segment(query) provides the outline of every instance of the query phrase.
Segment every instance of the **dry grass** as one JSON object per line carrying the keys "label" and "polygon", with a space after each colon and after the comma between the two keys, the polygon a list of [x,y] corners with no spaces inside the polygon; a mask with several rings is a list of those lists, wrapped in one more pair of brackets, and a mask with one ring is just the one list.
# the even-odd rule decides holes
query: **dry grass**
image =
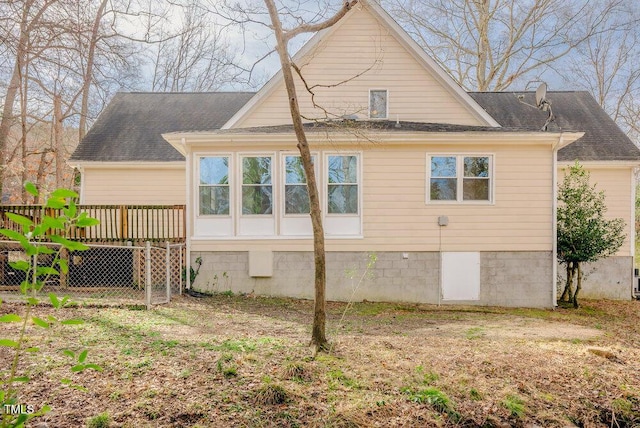
{"label": "dry grass", "polygon": [[[30,328],[31,343],[41,343],[43,352],[26,358],[21,368],[31,374],[32,381],[23,388],[21,401],[39,407],[48,403],[54,409],[40,420],[52,427],[85,427],[90,417],[107,414],[111,427],[264,427],[275,426],[294,427],[449,426],[472,427],[542,426],[621,427],[640,426],[640,302],[585,302],[582,309],[541,310],[489,308],[463,308],[367,303],[354,304],[336,332],[345,304],[329,304],[329,332],[333,352],[312,359],[309,344],[312,302],[280,299],[221,296],[205,299],[183,298],[149,312],[112,308],[80,308],[67,310],[69,316],[86,319],[86,325],[55,330],[46,340],[41,329]],[[90,347],[90,360],[105,367],[102,373],[87,372],[72,375],[62,349],[77,350]],[[60,384],[62,377],[71,377],[85,392]],[[12,336],[17,326],[5,323],[0,337]],[[18,305],[3,303],[0,313],[22,310]],[[1,362],[8,358],[7,349],[0,349]],[[41,318],[52,309],[42,308]]]}

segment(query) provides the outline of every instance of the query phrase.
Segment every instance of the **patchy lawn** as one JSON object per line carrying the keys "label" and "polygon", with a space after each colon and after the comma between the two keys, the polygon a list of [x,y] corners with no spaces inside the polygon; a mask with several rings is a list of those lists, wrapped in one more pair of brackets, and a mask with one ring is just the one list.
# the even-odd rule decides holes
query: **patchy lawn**
{"label": "patchy lawn", "polygon": [[[107,414],[112,427],[215,427],[244,426],[322,427],[421,426],[631,427],[640,425],[640,302],[584,302],[581,310],[559,309],[555,311],[519,309],[445,307],[368,303],[357,303],[345,312],[346,304],[329,303],[328,334],[334,346],[332,352],[312,359],[309,347],[312,302],[222,295],[203,299],[184,297],[150,311],[115,308],[66,308],[60,316],[86,319],[85,325],[56,328],[49,337],[39,337],[45,330],[30,325],[31,344],[40,344],[43,352],[25,357],[22,367],[33,378],[22,390],[21,402],[39,407],[48,403],[54,410],[39,420],[51,427],[80,427],[99,414]],[[71,374],[63,349],[79,350],[89,347],[89,361],[102,365],[105,371]],[[13,337],[17,324],[2,324],[0,337]],[[1,315],[24,308],[6,302],[0,306]],[[85,391],[60,384],[68,376]],[[2,347],[0,357],[8,366],[9,351]],[[37,308],[39,316],[44,319],[51,308]]]}

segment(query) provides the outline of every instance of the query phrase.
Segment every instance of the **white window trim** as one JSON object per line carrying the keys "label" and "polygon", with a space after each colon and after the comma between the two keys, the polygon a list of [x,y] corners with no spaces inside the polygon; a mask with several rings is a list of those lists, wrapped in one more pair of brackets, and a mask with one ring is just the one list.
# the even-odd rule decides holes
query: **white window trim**
{"label": "white window trim", "polygon": [[[496,157],[494,153],[480,152],[476,153],[472,152],[448,153],[428,153],[426,156],[426,172],[425,189],[425,203],[428,205],[434,204],[439,205],[495,205],[495,191],[496,175],[495,173]],[[489,157],[489,200],[463,200],[463,175],[464,171],[463,164],[465,157]],[[431,176],[431,157],[456,157],[456,170],[457,200],[430,200]]]}
{"label": "white window trim", "polygon": [[[323,223],[325,227],[325,235],[327,239],[360,239],[364,238],[363,227],[363,196],[364,192],[363,177],[363,155],[362,151],[327,151],[323,153],[322,178],[322,188],[321,193],[324,197],[322,208],[323,212]],[[358,212],[351,214],[341,214],[335,213],[329,214],[328,206],[329,200],[328,194],[329,176],[328,165],[329,165],[328,156],[356,156],[357,160]],[[357,221],[357,229],[353,226]]]}
{"label": "white window trim", "polygon": [[[234,181],[233,177],[234,173],[234,156],[230,153],[194,153],[196,164],[194,179],[196,185],[195,206],[195,218],[211,218],[215,219],[232,218],[234,214],[235,205],[234,190]],[[229,199],[230,197],[229,206],[229,215],[200,214],[200,172],[201,158],[210,158],[212,157],[225,157],[229,158],[228,173]]]}
{"label": "white window trim", "polygon": [[[370,89],[368,94],[369,94],[367,102],[368,102],[368,109],[367,107],[368,115],[368,119],[371,120],[388,120],[390,116],[389,111],[389,102],[390,94],[388,89],[384,88],[372,88]],[[386,116],[384,117],[377,117],[375,118],[371,116],[371,93],[375,91],[385,91],[386,93]]]}

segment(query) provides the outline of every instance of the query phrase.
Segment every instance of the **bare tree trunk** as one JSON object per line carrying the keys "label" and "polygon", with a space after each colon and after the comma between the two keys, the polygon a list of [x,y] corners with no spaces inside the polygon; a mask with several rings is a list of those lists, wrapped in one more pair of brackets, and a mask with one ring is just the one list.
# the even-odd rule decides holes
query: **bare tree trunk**
{"label": "bare tree trunk", "polygon": [[285,84],[289,100],[289,105],[295,133],[298,140],[297,146],[300,152],[307,182],[307,187],[310,203],[310,214],[312,223],[314,240],[315,291],[314,308],[314,315],[311,344],[318,350],[322,350],[327,347],[326,330],[326,298],[325,294],[326,286],[326,260],[324,240],[324,232],[320,208],[318,191],[312,159],[301,117],[290,59],[283,35],[283,30],[273,3],[267,2],[277,41],[277,49],[280,59]]}
{"label": "bare tree trunk", "polygon": [[[486,91],[488,86],[487,71],[490,62],[491,48],[488,31],[489,31],[489,20],[491,15],[489,9],[488,0],[481,0],[481,1],[473,3],[473,6],[477,8],[477,17],[475,18],[478,31],[478,63],[476,71],[477,75],[478,89],[480,91]],[[493,64],[491,64],[491,69],[493,69]]]}
{"label": "bare tree trunk", "polygon": [[289,100],[289,105],[294,129],[298,142],[297,146],[300,153],[307,181],[307,187],[310,204],[310,214],[312,223],[314,239],[315,285],[314,313],[311,343],[316,352],[328,349],[328,342],[326,336],[326,261],[323,224],[318,192],[313,163],[301,116],[296,90],[291,61],[287,46],[288,41],[297,34],[304,32],[314,32],[329,27],[337,22],[357,1],[347,1],[336,15],[320,24],[307,25],[303,24],[285,33],[278,15],[277,9],[273,0],[264,0],[268,9],[277,42],[277,50],[281,64],[283,77]]}
{"label": "bare tree trunk", "polygon": [[572,290],[574,273],[573,262],[567,262],[566,271],[566,284],[563,292],[560,298],[560,301],[569,302],[571,298],[572,294]]}
{"label": "bare tree trunk", "polygon": [[[36,176],[35,183],[38,189],[42,190],[44,188],[44,184],[46,173],[47,165],[48,167],[47,158],[48,150],[43,150],[40,155],[40,160]],[[39,199],[40,196],[33,196],[33,204],[37,204],[40,202]],[[41,190],[40,195],[45,194]]]}
{"label": "bare tree trunk", "polygon": [[8,161],[8,139],[11,128],[16,118],[15,118],[13,110],[20,82],[20,75],[17,61],[6,93],[2,116],[0,120],[0,199],[3,192],[6,164]]}
{"label": "bare tree trunk", "polygon": [[87,64],[83,78],[82,97],[80,114],[79,129],[79,141],[81,141],[86,133],[90,91],[94,65],[96,45],[98,40],[98,35],[101,21],[107,4],[107,0],[102,0],[102,1],[97,11],[93,24],[87,59]]}
{"label": "bare tree trunk", "polygon": [[0,200],[3,192],[4,175],[6,166],[8,146],[7,147],[10,130],[16,118],[14,115],[14,107],[15,103],[21,83],[22,69],[24,65],[24,60],[27,50],[27,44],[29,33],[27,22],[33,0],[25,2],[20,23],[20,34],[16,50],[16,58],[11,78],[5,95],[2,116],[0,119]]}
{"label": "bare tree trunk", "polygon": [[25,64],[24,71],[24,75],[20,73],[20,79],[21,83],[20,88],[20,99],[21,137],[20,141],[21,151],[21,162],[22,166],[21,177],[21,197],[22,203],[27,203],[28,195],[24,186],[24,184],[28,181],[29,173],[27,138],[28,137],[27,124],[28,92],[28,79],[26,78],[28,71],[26,70],[27,66]]}
{"label": "bare tree trunk", "polygon": [[54,97],[54,115],[53,119],[54,147],[53,147],[55,155],[55,187],[58,188],[65,187],[64,178],[65,159],[66,155],[63,140],[63,128],[62,124],[63,120],[61,104],[62,103],[60,94],[56,94]]}
{"label": "bare tree trunk", "polygon": [[578,299],[578,295],[581,290],[582,282],[582,272],[581,270],[580,263],[576,262],[577,278],[577,283],[575,292],[572,299],[574,308],[578,308],[579,306]]}

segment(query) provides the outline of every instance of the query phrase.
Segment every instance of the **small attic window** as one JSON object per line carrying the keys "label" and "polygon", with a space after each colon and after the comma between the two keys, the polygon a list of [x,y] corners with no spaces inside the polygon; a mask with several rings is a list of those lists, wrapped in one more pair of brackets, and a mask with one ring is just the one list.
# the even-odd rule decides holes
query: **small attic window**
{"label": "small attic window", "polygon": [[388,116],[387,112],[388,108],[388,96],[387,90],[369,90],[369,117],[372,119],[386,119]]}

